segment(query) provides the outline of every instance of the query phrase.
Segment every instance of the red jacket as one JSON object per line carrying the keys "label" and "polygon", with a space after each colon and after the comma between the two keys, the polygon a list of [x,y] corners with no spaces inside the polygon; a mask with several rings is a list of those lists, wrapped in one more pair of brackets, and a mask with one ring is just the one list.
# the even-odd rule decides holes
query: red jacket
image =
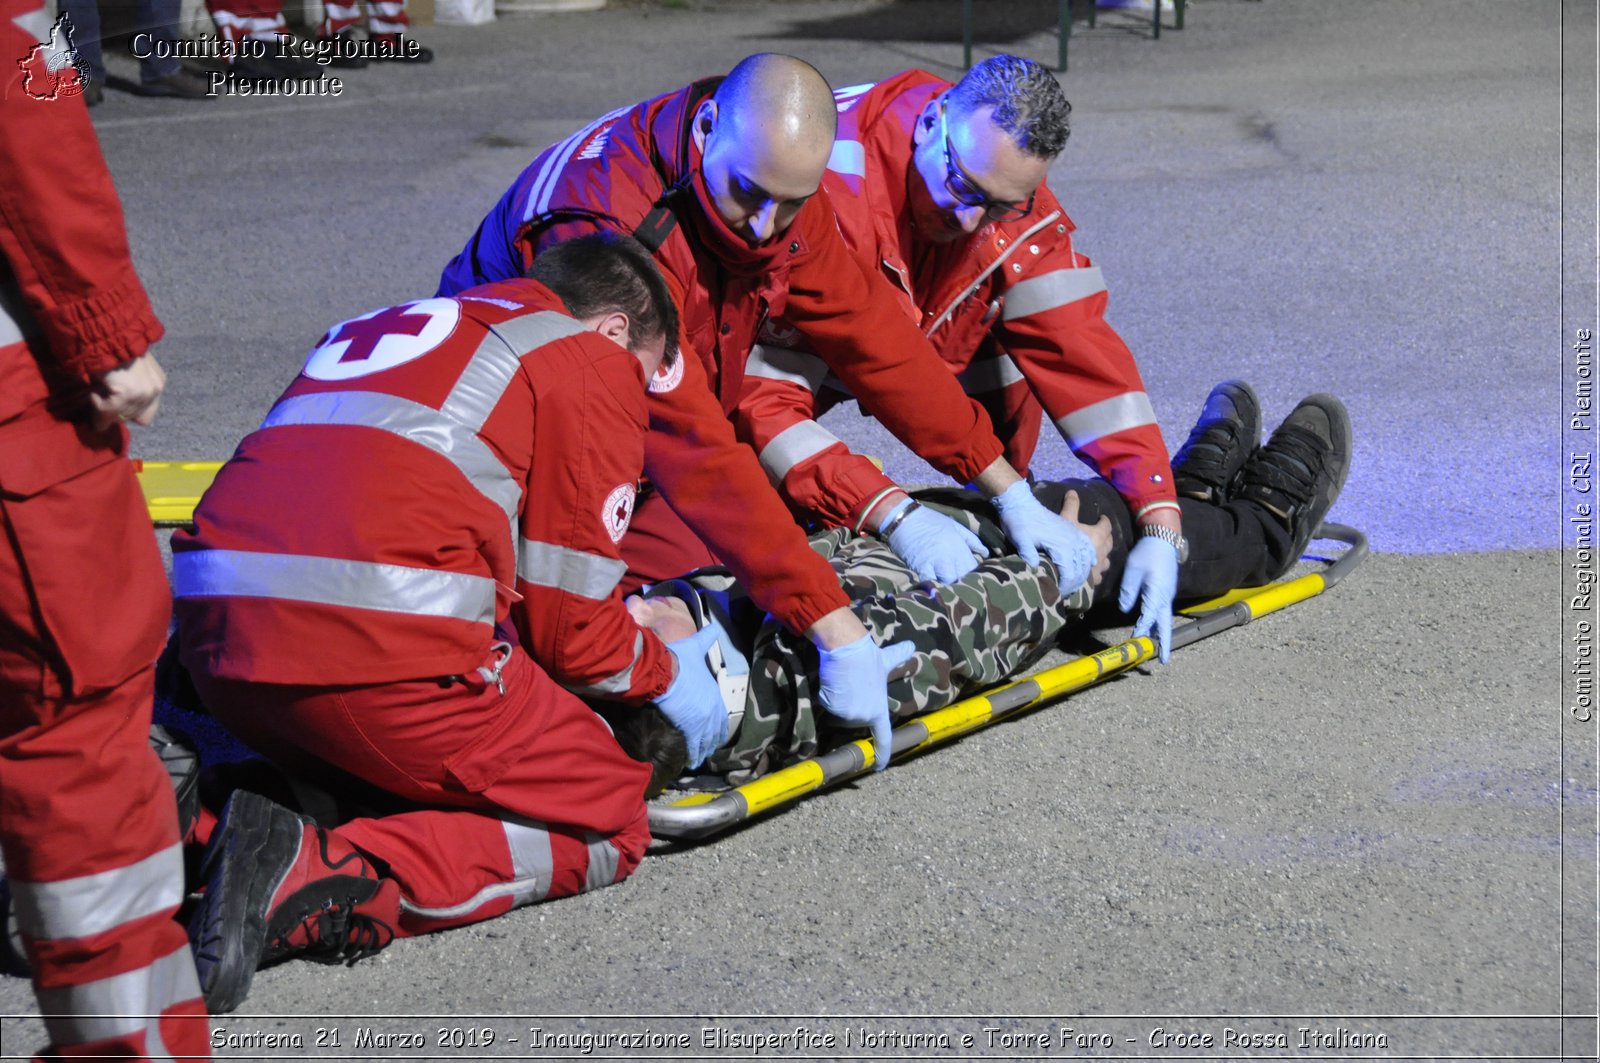
{"label": "red jacket", "polygon": [[[85,554],[103,545],[113,557],[131,557],[137,544],[117,545],[106,540],[117,528],[95,520],[95,512],[116,502],[60,487],[91,470],[126,457],[129,436],[120,423],[100,432],[89,428],[86,406],[88,381],[144,355],[163,332],[131,262],[122,210],[70,65],[51,72],[38,45],[52,32],[48,7],[15,0],[0,0],[0,496],[25,501],[53,487],[58,498],[73,498],[81,519],[65,527],[59,502],[49,507],[18,506],[9,510],[9,539],[0,536],[0,549],[24,557],[41,624],[76,691],[115,686],[153,661],[165,637],[168,592],[161,567],[153,562],[120,573],[116,592],[84,594]],[[149,531],[134,524],[145,550],[152,546]],[[105,638],[108,627],[121,634]]]}
{"label": "red jacket", "polygon": [[532,657],[568,688],[628,700],[650,699],[665,690],[671,675],[670,655],[658,638],[634,624],[615,589],[624,569],[617,547],[631,512],[645,434],[645,380],[635,356],[569,318],[549,290],[528,279],[377,311],[330,329],[311,353],[304,370],[219,474],[196,510],[195,531],[174,534],[173,579],[185,656],[218,676],[262,682],[325,685],[384,682],[468,673],[483,664],[499,624],[511,620]]}
{"label": "red jacket", "polygon": [[[1022,472],[1030,463],[1039,427],[1039,401],[1077,454],[1114,484],[1136,513],[1176,501],[1166,449],[1132,354],[1103,318],[1107,298],[1100,270],[1072,246],[1073,225],[1048,187],[1039,188],[1032,211],[1021,220],[987,223],[966,239],[940,245],[915,237],[906,206],[908,182],[919,179],[913,166],[913,126],[926,104],[951,84],[925,72],[909,71],[881,83],[838,90],[840,126],[824,188],[829,191],[841,232],[863,268],[888,279],[904,318],[919,325],[967,392],[984,402],[1007,445],[1006,457]],[[888,480],[813,423],[818,413],[850,394],[826,378],[826,365],[794,348],[800,337],[777,321],[749,366],[740,412],[764,466],[791,500],[834,524],[855,523]]]}
{"label": "red jacket", "polygon": [[932,464],[958,479],[971,480],[1001,454],[1002,449],[979,408],[941,372],[929,383],[937,361],[913,323],[895,309],[893,291],[881,275],[863,272],[840,239],[826,191],[813,195],[785,233],[754,250],[726,227],[713,209],[699,172],[698,153],[684,136],[697,85],[604,116],[539,156],[519,178],[445,273],[440,290],[521,270],[547,245],[600,227],[633,233],[668,186],[689,175],[690,195],[656,259],[683,299],[683,380],[652,382],[646,471],[675,509],[747,585],[754,600],[798,629],[846,601],[831,570],[811,553],[793,519],[768,486],[753,452],[737,444],[728,417],[734,415],[744,384],[745,363],[764,319],[781,313],[807,336],[825,361],[883,423]]}

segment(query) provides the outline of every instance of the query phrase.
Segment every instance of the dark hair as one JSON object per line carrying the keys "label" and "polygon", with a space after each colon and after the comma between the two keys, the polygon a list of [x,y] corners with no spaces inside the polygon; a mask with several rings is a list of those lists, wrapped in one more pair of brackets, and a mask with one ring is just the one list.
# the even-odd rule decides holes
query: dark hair
{"label": "dark hair", "polygon": [[665,337],[666,354],[662,365],[671,365],[676,356],[679,327],[678,309],[650,253],[635,238],[604,230],[558,243],[539,253],[525,275],[548,287],[561,299],[573,317],[583,319],[614,312],[626,313],[630,322],[630,341],[636,345]]}
{"label": "dark hair", "polygon": [[635,706],[608,702],[591,702],[591,707],[609,724],[618,743],[630,758],[651,765],[652,775],[644,796],[648,799],[659,795],[686,770],[688,753],[686,737],[655,705],[647,703]]}
{"label": "dark hair", "polygon": [[976,64],[948,93],[948,107],[964,117],[985,106],[993,106],[992,121],[1011,136],[1019,148],[1037,157],[1052,158],[1061,152],[1070,134],[1069,119],[1071,107],[1054,75],[1039,62],[1012,55],[996,55]]}

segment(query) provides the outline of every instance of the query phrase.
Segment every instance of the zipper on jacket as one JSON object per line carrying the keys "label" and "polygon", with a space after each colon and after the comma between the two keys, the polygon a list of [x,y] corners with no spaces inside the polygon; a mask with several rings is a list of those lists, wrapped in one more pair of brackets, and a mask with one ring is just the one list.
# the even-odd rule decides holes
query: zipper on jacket
{"label": "zipper on jacket", "polygon": [[1062,213],[1058,210],[1051,213],[1024,232],[1011,242],[1010,246],[976,277],[962,293],[957,296],[925,332],[929,337],[946,321],[960,304],[975,294],[986,278],[1002,265],[1022,245],[1033,235],[1060,217]]}

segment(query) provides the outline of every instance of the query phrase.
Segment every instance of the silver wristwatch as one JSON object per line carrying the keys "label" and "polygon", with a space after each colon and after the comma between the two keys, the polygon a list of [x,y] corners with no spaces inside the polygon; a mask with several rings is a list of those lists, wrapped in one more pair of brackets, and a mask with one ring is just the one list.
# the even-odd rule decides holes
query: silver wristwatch
{"label": "silver wristwatch", "polygon": [[1162,525],[1146,524],[1140,527],[1140,537],[1154,537],[1169,543],[1176,549],[1178,563],[1182,564],[1188,560],[1190,552],[1190,547],[1187,538],[1180,532]]}

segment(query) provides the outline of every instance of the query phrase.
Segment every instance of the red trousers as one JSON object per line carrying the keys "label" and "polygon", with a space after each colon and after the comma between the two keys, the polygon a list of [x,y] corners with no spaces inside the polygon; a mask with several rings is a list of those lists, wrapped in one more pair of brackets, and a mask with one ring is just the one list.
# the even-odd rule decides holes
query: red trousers
{"label": "red trousers", "polygon": [[329,764],[391,794],[432,807],[374,818],[359,818],[332,829],[398,880],[402,896],[400,935],[412,935],[487,919],[519,906],[613,884],[635,869],[650,841],[643,795],[650,769],[623,753],[606,725],[588,706],[560,687],[520,649],[513,649],[501,674],[504,690],[477,673],[457,678],[326,689],[258,684],[193,675],[203,701],[237,736],[290,771],[312,773]]}
{"label": "red trousers", "polygon": [[[172,919],[184,893],[175,798],[166,773],[149,745],[154,659],[164,637],[170,598],[145,506],[131,467],[120,455],[120,436],[84,434],[44,412],[42,401],[0,425],[0,843],[40,1007],[56,1055],[145,1060],[180,1055],[209,1059],[209,1030],[184,929]],[[0,348],[0,385],[43,388],[17,350]]]}

